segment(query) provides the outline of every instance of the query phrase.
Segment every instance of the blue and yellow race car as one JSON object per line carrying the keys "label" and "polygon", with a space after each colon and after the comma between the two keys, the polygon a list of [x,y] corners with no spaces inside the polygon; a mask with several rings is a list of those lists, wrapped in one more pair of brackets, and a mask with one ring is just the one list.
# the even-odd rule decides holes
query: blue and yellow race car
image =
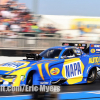
{"label": "blue and yellow race car", "polygon": [[[45,50],[39,54],[27,54],[25,59],[22,60],[5,63],[0,65],[0,85],[3,86],[15,86],[32,85],[61,85],[78,84],[87,83],[91,83],[96,79],[97,71],[97,67],[100,67],[100,44],[90,44],[89,48],[86,49],[87,44],[71,43],[64,43],[63,46],[59,46],[48,48],[50,49]],[[85,49],[85,51],[84,53],[82,49]],[[89,52],[85,53],[85,52],[88,51],[89,49]]]}

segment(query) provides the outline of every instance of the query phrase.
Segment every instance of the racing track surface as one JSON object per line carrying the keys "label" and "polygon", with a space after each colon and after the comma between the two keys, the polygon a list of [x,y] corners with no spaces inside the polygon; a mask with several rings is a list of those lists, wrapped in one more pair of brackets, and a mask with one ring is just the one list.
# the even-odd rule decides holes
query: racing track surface
{"label": "racing track surface", "polygon": [[[73,85],[65,86],[61,86],[61,92],[59,93],[66,93],[70,92],[68,93],[72,92],[76,92],[89,91],[96,91],[100,90],[100,78],[98,79],[96,79],[94,83],[90,84],[83,84]],[[7,96],[7,98],[10,96],[18,96],[19,95],[24,96],[28,95],[29,97],[30,95],[31,94],[33,93],[13,93],[4,92],[0,92],[0,100],[10,100],[8,99],[1,99],[2,96]],[[5,57],[7,58],[3,57],[0,57],[1,58],[4,58],[2,59],[1,59],[0,64],[5,62],[9,61],[9,57]],[[15,58],[11,57],[10,56],[10,61],[18,60],[24,58],[22,57],[16,57],[18,58],[14,57]],[[23,100],[21,99],[16,99],[19,100]],[[71,100],[73,99],[68,99]],[[16,100],[15,98],[14,100]],[[27,100],[29,100],[28,98]]]}
{"label": "racing track surface", "polygon": [[[83,84],[73,85],[65,86],[61,86],[61,93],[64,92],[64,93],[67,92],[76,92],[89,91],[93,91],[100,90],[100,80],[96,80],[94,83],[88,84]],[[0,92],[0,96],[6,96],[19,95],[29,95],[32,93],[14,93],[4,92]]]}
{"label": "racing track surface", "polygon": [[83,91],[87,91],[100,90],[100,80],[96,80],[94,83],[88,84],[83,84],[73,85],[65,86],[61,86],[61,92],[72,92]]}

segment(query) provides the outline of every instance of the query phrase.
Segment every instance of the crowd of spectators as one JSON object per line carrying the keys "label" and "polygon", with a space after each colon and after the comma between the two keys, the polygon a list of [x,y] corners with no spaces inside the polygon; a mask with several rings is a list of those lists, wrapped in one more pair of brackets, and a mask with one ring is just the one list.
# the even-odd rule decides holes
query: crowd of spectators
{"label": "crowd of spectators", "polygon": [[0,5],[0,31],[1,35],[3,33],[12,32],[10,33],[15,32],[13,33],[18,34],[18,32],[34,32],[45,33],[49,33],[51,34],[56,32],[58,30],[54,27],[51,27],[53,26],[48,24],[47,27],[42,27],[42,28],[37,25],[37,21],[35,21],[35,17],[34,16],[25,5],[25,4],[18,3],[17,1],[10,1],[12,0],[8,1],[5,5]]}

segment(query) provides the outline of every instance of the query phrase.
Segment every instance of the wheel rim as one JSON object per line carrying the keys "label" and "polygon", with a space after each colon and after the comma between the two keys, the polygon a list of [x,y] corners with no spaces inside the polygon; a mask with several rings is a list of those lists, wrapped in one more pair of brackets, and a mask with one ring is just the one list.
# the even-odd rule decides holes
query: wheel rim
{"label": "wheel rim", "polygon": [[96,78],[96,69],[92,69],[89,74],[88,77],[87,82],[90,83],[94,82],[94,81]]}
{"label": "wheel rim", "polygon": [[31,86],[32,84],[32,77],[29,77],[27,84],[27,85]]}
{"label": "wheel rim", "polygon": [[89,77],[87,78],[92,79],[95,77],[95,74],[93,70],[92,72],[89,76]]}

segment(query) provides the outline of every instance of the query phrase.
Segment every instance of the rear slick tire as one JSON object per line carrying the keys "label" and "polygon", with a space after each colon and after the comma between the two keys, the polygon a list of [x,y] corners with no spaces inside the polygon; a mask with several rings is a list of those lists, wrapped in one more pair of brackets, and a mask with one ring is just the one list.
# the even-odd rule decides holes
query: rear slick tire
{"label": "rear slick tire", "polygon": [[87,82],[88,83],[93,83],[95,81],[97,74],[97,68],[95,67],[91,69],[88,75]]}

